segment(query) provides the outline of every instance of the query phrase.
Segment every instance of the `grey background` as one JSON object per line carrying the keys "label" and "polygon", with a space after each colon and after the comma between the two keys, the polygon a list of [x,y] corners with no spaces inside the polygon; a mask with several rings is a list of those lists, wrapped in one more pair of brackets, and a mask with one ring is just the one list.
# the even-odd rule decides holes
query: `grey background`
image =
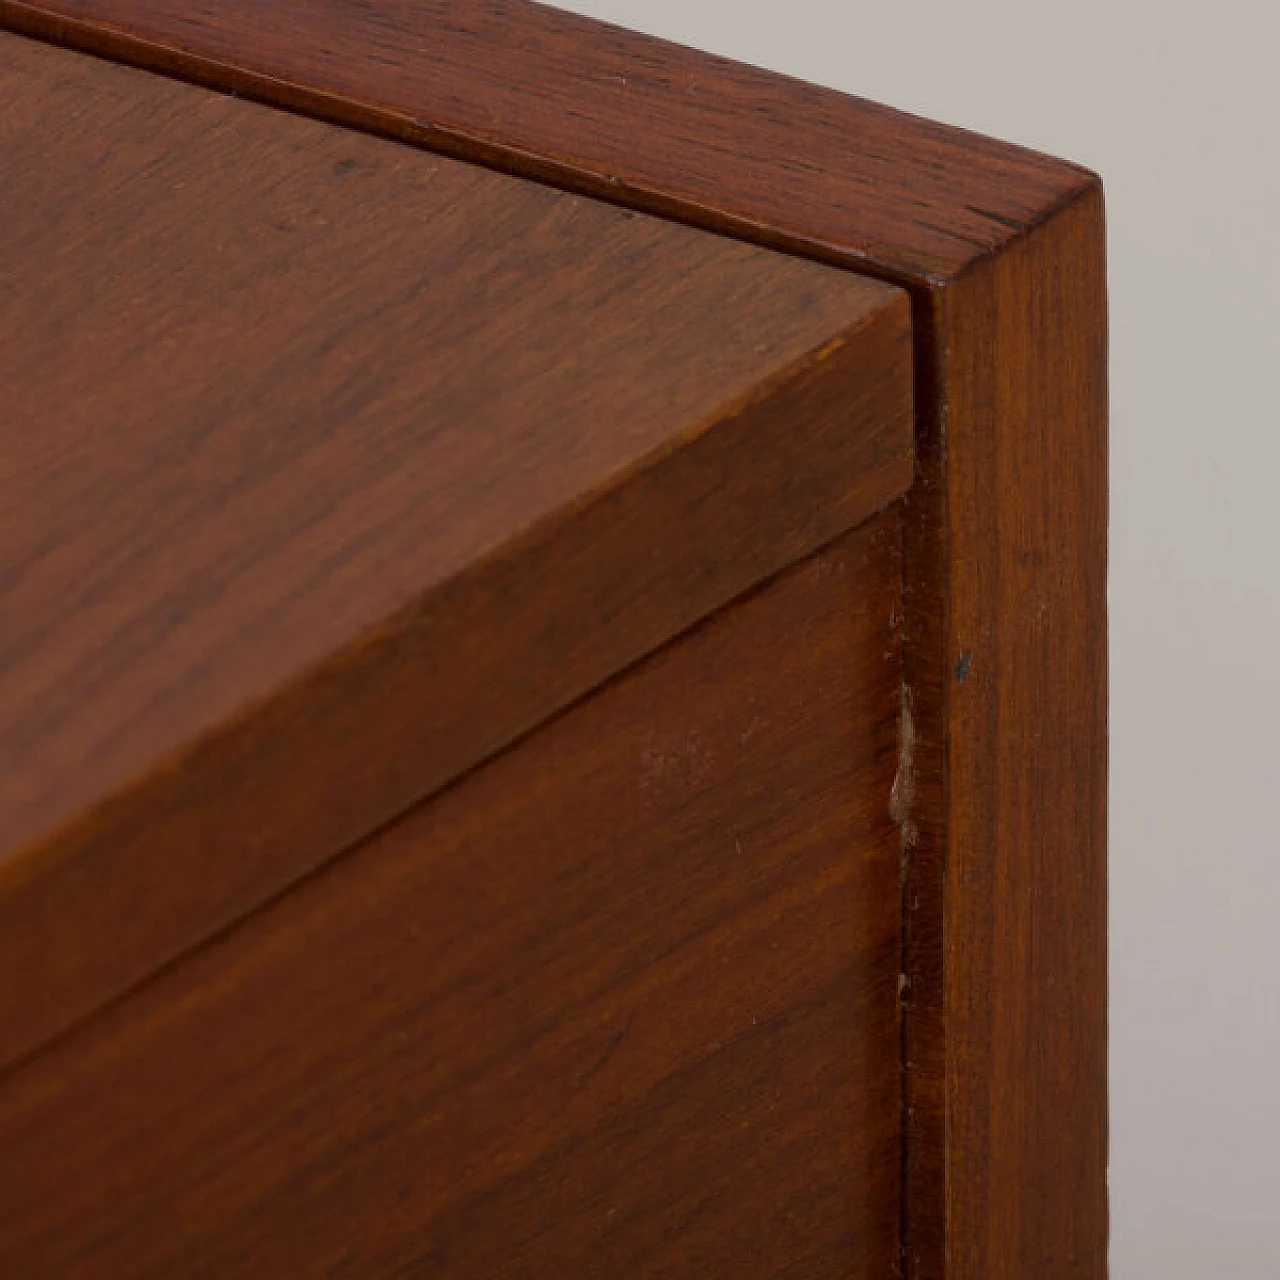
{"label": "grey background", "polygon": [[835,0],[572,0],[562,6],[1082,161],[1104,174],[1108,195],[1112,328],[1111,722],[1112,1262],[1114,1280],[1276,1280],[1280,1272],[1280,847],[1272,807],[1280,793],[1280,526],[1277,380],[1280,374],[1280,24],[1271,5],[1230,1],[1195,6],[1137,0],[846,2]]}

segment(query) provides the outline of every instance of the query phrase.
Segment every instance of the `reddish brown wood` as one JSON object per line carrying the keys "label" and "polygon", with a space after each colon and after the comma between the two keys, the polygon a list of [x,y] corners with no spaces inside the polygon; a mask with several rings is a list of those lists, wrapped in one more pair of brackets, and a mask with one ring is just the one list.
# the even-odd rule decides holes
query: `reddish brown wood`
{"label": "reddish brown wood", "polygon": [[894,615],[900,580],[900,517],[894,510],[730,607],[229,933],[7,1075],[0,1097],[0,1275],[59,1277],[477,1276],[807,1277],[889,1276],[897,1256],[899,847],[886,802],[894,772],[901,668]]}
{"label": "reddish brown wood", "polygon": [[1098,180],[1078,168],[811,87],[523,3],[339,4],[289,0],[269,8],[238,0],[203,13],[146,0],[0,0],[0,19],[34,32],[482,160],[879,275],[910,287],[916,304],[918,473],[906,531],[906,659],[913,727],[909,764],[896,791],[907,851],[907,1140],[904,1266],[913,1278],[1094,1280],[1105,1273],[1105,590],[1106,392],[1103,210]]}
{"label": "reddish brown wood", "polygon": [[175,4],[167,0],[0,0],[0,24],[385,133],[747,236],[899,274],[910,282],[950,278],[975,258],[1007,244],[1091,181],[1083,171],[1051,158],[891,110],[879,105],[522,0],[279,0],[218,0],[217,4]]}
{"label": "reddish brown wood", "polygon": [[921,433],[919,471],[907,514],[907,680],[914,722],[912,808],[907,818],[907,1080],[908,1274],[925,1278],[1105,1277],[1107,1229],[1106,944],[1106,315],[1101,194],[1094,187],[1050,221],[932,297],[935,412]]}
{"label": "reddish brown wood", "polygon": [[5,34],[0,39],[0,168],[23,197],[0,240],[0,380],[6,395],[0,482],[0,972],[23,977],[0,985],[0,1061],[18,1055],[255,905],[770,572],[805,554],[904,491],[911,474],[909,321],[905,298],[885,286]]}

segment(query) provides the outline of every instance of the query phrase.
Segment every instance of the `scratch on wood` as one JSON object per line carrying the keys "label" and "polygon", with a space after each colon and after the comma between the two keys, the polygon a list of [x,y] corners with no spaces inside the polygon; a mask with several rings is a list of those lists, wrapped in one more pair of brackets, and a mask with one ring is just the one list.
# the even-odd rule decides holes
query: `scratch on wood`
{"label": "scratch on wood", "polygon": [[899,763],[890,794],[890,815],[901,831],[904,855],[916,846],[918,834],[912,815],[917,791],[914,764],[915,730],[910,689],[905,684],[902,689],[902,702],[900,732]]}

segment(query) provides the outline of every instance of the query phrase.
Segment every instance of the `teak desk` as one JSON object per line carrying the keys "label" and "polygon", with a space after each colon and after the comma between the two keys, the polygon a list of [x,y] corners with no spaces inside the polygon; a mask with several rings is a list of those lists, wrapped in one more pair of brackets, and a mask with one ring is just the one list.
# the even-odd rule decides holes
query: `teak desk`
{"label": "teak desk", "polygon": [[1106,1268],[1105,761],[1106,334],[1102,196],[1096,177],[1062,162],[518,0],[0,1],[0,1216],[0,1277],[96,1277],[727,1277],[1100,1280]]}

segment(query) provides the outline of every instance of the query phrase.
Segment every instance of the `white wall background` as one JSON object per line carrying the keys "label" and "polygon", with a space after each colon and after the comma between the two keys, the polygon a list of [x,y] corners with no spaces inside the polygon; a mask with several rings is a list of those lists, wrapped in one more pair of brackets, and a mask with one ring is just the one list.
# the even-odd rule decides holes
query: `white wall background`
{"label": "white wall background", "polygon": [[1111,859],[1112,1031],[1112,1269],[1114,1280],[1276,1280],[1280,1275],[1280,615],[1280,51],[1280,16],[1266,0],[1187,4],[1179,0],[1073,0],[1050,5],[1029,0],[561,0],[562,6],[1082,161],[1103,174],[1108,190],[1112,317],[1112,744]]}

